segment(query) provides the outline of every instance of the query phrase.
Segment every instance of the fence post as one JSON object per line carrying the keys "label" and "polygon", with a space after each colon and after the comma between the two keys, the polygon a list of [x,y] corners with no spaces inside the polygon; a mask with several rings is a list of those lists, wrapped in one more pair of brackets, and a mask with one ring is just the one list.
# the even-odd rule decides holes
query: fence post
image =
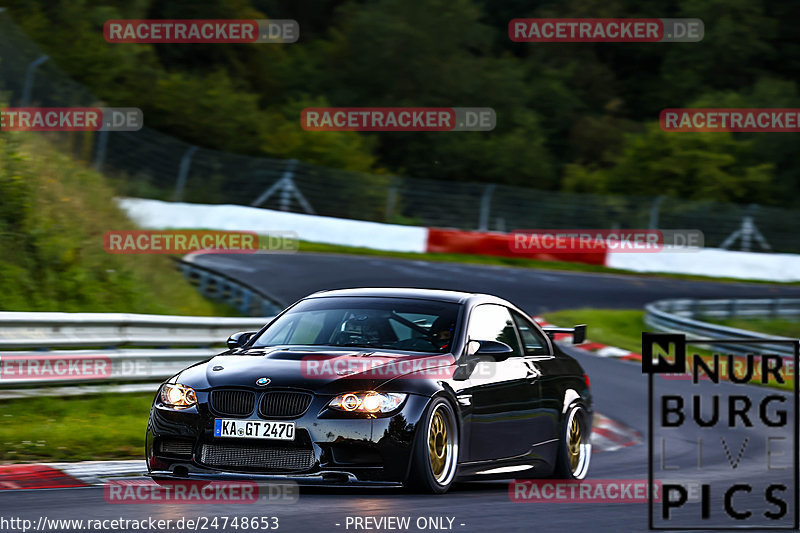
{"label": "fence post", "polygon": [[296,199],[304,211],[308,214],[316,214],[312,207],[294,183],[294,175],[298,160],[292,159],[287,161],[287,166],[281,178],[273,184],[253,202],[250,205],[254,207],[259,207],[277,191],[281,192],[279,208],[282,211],[289,211],[292,195]]}
{"label": "fence post", "polygon": [[488,231],[489,217],[490,213],[491,201],[494,190],[496,186],[495,184],[488,184],[485,188],[482,196],[478,229],[480,231]]}
{"label": "fence post", "polygon": [[397,197],[398,193],[397,188],[394,184],[394,178],[387,190],[387,195],[385,213],[385,221],[388,222],[394,217],[397,201]]}
{"label": "fence post", "polygon": [[95,171],[100,172],[104,163],[109,132],[109,131],[104,129],[100,131],[98,140],[97,149],[94,166]]}
{"label": "fence post", "polygon": [[281,194],[279,207],[281,211],[289,211],[291,206],[291,198],[294,190],[293,183],[294,170],[297,162],[294,158],[288,161],[286,169],[282,178],[283,185],[281,190]]}
{"label": "fence post", "polygon": [[34,83],[35,69],[48,60],[50,56],[42,55],[28,65],[22,92],[21,107],[28,107],[31,99]]}
{"label": "fence post", "polygon": [[659,221],[659,215],[661,203],[663,202],[664,196],[660,194],[653,202],[650,209],[649,222],[649,229],[658,229]]}
{"label": "fence post", "polygon": [[182,201],[183,193],[188,175],[192,158],[194,154],[199,148],[196,146],[190,146],[184,154],[181,160],[175,188],[173,195],[173,201]]}
{"label": "fence post", "polygon": [[771,251],[771,247],[756,226],[753,219],[756,210],[758,206],[755,204],[750,204],[747,209],[743,217],[741,226],[725,239],[720,248],[725,249],[729,248],[737,239],[741,239],[741,243],[740,250],[749,252],[751,248],[751,243],[754,239],[764,250]]}

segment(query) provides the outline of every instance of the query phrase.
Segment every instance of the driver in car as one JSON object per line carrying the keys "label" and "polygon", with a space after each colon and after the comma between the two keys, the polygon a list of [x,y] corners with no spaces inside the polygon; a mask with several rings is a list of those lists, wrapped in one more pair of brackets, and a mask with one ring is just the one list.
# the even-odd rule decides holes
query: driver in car
{"label": "driver in car", "polygon": [[393,344],[393,347],[398,349],[415,350],[430,352],[432,345],[438,353],[445,353],[449,350],[453,337],[455,326],[455,322],[444,317],[438,317],[433,323],[430,328],[427,336],[404,339]]}

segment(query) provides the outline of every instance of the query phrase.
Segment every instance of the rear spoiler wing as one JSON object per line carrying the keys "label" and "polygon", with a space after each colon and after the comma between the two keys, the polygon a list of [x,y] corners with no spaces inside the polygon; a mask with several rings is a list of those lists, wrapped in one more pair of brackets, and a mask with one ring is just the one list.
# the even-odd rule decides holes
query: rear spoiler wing
{"label": "rear spoiler wing", "polygon": [[542,327],[543,331],[549,336],[551,340],[554,340],[555,334],[561,333],[562,334],[571,334],[573,337],[573,344],[580,344],[584,342],[586,338],[586,323],[569,328],[552,326],[546,326]]}

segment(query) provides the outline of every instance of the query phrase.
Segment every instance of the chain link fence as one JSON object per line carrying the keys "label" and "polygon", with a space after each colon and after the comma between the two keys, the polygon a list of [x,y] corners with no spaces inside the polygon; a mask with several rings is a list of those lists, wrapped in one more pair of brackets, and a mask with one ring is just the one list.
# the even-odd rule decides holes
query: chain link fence
{"label": "chain link fence", "polygon": [[[321,167],[297,161],[244,156],[197,147],[146,127],[136,132],[88,132],[51,134],[61,146],[112,178],[120,195],[201,203],[230,203],[372,221],[489,231],[508,231],[519,229],[626,229],[631,228],[698,229],[704,232],[706,246],[759,251],[800,252],[800,212],[784,209],[654,197],[575,194],[489,184],[425,180],[404,177],[351,172]],[[12,22],[7,12],[0,12],[0,101],[13,106],[99,106],[103,103],[59,69],[55,63]]]}

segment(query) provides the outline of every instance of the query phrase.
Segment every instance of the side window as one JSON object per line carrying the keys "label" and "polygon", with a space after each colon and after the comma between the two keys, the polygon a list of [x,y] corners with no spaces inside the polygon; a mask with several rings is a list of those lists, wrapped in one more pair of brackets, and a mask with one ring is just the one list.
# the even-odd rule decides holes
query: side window
{"label": "side window", "polygon": [[528,320],[515,311],[511,311],[518,329],[523,345],[525,355],[549,355],[549,348],[546,339],[532,326]]}
{"label": "side window", "polygon": [[478,305],[472,312],[469,323],[468,334],[470,340],[494,340],[502,342],[510,346],[514,351],[514,355],[521,355],[522,353],[516,334],[514,326],[508,309],[502,306],[491,304]]}

